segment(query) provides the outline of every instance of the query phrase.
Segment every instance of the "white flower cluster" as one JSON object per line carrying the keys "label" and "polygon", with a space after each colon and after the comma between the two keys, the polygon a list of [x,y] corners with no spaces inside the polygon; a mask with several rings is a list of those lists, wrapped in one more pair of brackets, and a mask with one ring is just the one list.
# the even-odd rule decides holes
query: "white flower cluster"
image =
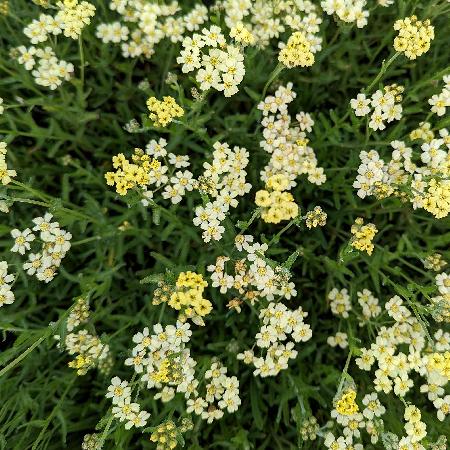
{"label": "white flower cluster", "polygon": [[141,376],[141,380],[146,384],[148,389],[155,388],[161,391],[153,397],[167,403],[173,399],[176,393],[182,393],[187,401],[187,413],[194,412],[209,423],[222,417],[225,409],[231,413],[236,411],[241,402],[239,396],[239,383],[236,377],[230,377],[226,376],[227,369],[216,362],[206,371],[205,380],[212,380],[205,385],[206,396],[201,397],[198,390],[200,383],[195,377],[196,362],[190,355],[190,351],[186,346],[191,336],[190,324],[177,322],[176,326],[170,325],[163,328],[161,324],[154,325],[152,335],[147,327],[142,331],[133,336],[133,341],[136,345],[132,350],[132,356],[125,361],[125,365],[133,366],[136,373]]}
{"label": "white flower cluster", "polygon": [[57,36],[61,34],[69,38],[75,39],[79,38],[84,27],[89,24],[95,13],[95,7],[90,3],[83,1],[79,3],[78,0],[66,1],[57,3],[58,11],[55,16],[45,14],[41,14],[38,19],[33,20],[23,31],[33,45],[29,47],[21,46],[13,50],[12,54],[17,56],[18,62],[24,65],[25,69],[31,71],[36,83],[42,86],[47,87],[53,90],[60,86],[64,80],[69,80],[74,70],[73,64],[58,59],[50,46],[43,48],[38,48],[34,46],[48,41],[51,35]]}
{"label": "white flower cluster", "polygon": [[12,179],[17,175],[16,171],[8,168],[8,165],[6,159],[7,151],[8,153],[7,147],[7,143],[3,141],[0,141],[0,181],[2,185],[6,185],[10,183]]}
{"label": "white flower cluster", "polygon": [[4,99],[0,97],[0,114],[1,116],[4,112],[4,108],[5,109],[3,105],[4,100],[2,100]]}
{"label": "white flower cluster", "polygon": [[338,332],[333,336],[329,336],[327,339],[327,344],[331,346],[331,347],[335,347],[339,346],[340,348],[344,349],[348,347],[348,337],[347,333],[342,332]]}
{"label": "white flower cluster", "polygon": [[5,261],[0,261],[0,308],[4,305],[12,304],[14,302],[15,298],[14,294],[11,289],[12,288],[12,284],[15,280],[15,276],[11,274],[8,274],[8,263]]}
{"label": "white flower cluster", "polygon": [[89,303],[88,299],[84,297],[80,297],[76,299],[75,304],[72,309],[68,317],[66,327],[67,327],[67,331],[71,332],[77,327],[85,323],[88,319],[90,314],[90,310]]}
{"label": "white flower cluster", "polygon": [[443,76],[444,87],[440,93],[432,96],[428,101],[428,102],[431,107],[431,111],[440,117],[446,114],[446,108],[450,106],[450,75]]}
{"label": "white flower cluster", "polygon": [[73,235],[61,228],[58,222],[52,222],[53,214],[47,213],[42,217],[37,217],[32,220],[35,226],[31,229],[27,228],[23,231],[16,229],[11,230],[11,235],[14,239],[14,245],[11,249],[12,252],[16,252],[22,255],[31,250],[31,243],[35,240],[36,236],[32,231],[39,232],[41,244],[41,249],[36,253],[29,253],[27,262],[22,265],[24,269],[29,276],[35,275],[38,280],[48,283],[56,276],[58,268],[71,246],[70,241]]}
{"label": "white flower cluster", "polygon": [[125,429],[130,429],[134,426],[136,428],[140,428],[145,426],[150,415],[147,411],[141,409],[139,404],[135,402],[132,402],[132,392],[127,380],[122,380],[117,376],[112,378],[106,394],[106,398],[111,398],[113,405],[112,412],[113,416],[121,422],[125,422]]}
{"label": "white flower cluster", "polygon": [[271,301],[277,296],[283,298],[289,299],[297,295],[294,283],[289,281],[291,276],[288,270],[279,266],[273,267],[268,263],[264,256],[268,248],[267,244],[254,243],[252,235],[237,235],[235,239],[235,245],[238,251],[246,253],[242,259],[234,261],[234,276],[226,272],[225,265],[231,258],[224,256],[218,256],[215,264],[207,267],[207,271],[212,272],[211,278],[213,287],[219,287],[221,293],[225,294],[231,289],[237,291],[238,295],[252,304],[259,298],[266,298]]}
{"label": "white flower cluster", "polygon": [[312,336],[310,325],[304,323],[304,319],[308,314],[300,307],[295,310],[289,310],[284,304],[280,303],[270,302],[268,307],[260,311],[259,318],[262,319],[263,324],[255,337],[256,341],[256,346],[262,349],[266,352],[264,356],[256,356],[253,350],[247,350],[237,355],[237,358],[247,364],[253,364],[255,368],[253,375],[262,377],[275,376],[281,371],[288,369],[288,363],[289,359],[295,359],[298,353],[295,349],[295,343],[308,341]]}
{"label": "white flower cluster", "polygon": [[[409,190],[407,197],[412,204],[414,209],[422,208],[433,214],[437,218],[446,217],[450,211],[450,182],[448,178],[450,171],[449,157],[450,137],[447,129],[443,128],[439,132],[439,138],[435,137],[433,132],[420,147],[420,160],[419,152],[410,147],[403,141],[398,140],[390,142],[393,149],[391,160],[387,163],[382,159],[377,151],[373,150],[360,152],[361,163],[358,169],[358,174],[353,184],[354,188],[358,189],[357,195],[362,199],[373,194],[378,198],[385,198],[391,195],[397,195],[404,198],[405,194],[403,187]],[[412,141],[424,135],[423,126],[409,134]]]}
{"label": "white flower cluster", "polygon": [[210,367],[206,372],[204,378],[206,380],[210,380],[205,386],[206,394],[204,397],[196,396],[192,399],[187,399],[187,413],[193,412],[198,415],[204,420],[210,423],[223,417],[225,410],[230,413],[236,412],[242,402],[239,396],[239,380],[234,376],[230,377],[226,375],[228,369],[217,362],[213,362]]}
{"label": "white flower cluster", "polygon": [[379,316],[382,311],[381,307],[379,305],[379,300],[375,297],[371,291],[367,289],[363,289],[363,291],[357,291],[358,302],[362,309],[363,321],[360,321],[360,326],[362,326],[368,321],[372,318]]}
{"label": "white flower cluster", "polygon": [[102,23],[97,27],[96,36],[105,43],[121,44],[122,56],[129,58],[134,58],[142,55],[149,59],[154,53],[154,47],[166,37],[174,43],[182,41],[185,33],[198,30],[208,17],[208,9],[199,3],[186,15],[176,15],[182,10],[176,0],[168,4],[160,4],[153,2],[145,2],[137,0],[110,0],[109,5],[110,9],[115,11],[122,16],[122,20],[109,23]]}
{"label": "white flower cluster", "polygon": [[337,288],[333,288],[328,294],[328,300],[330,301],[330,305],[332,313],[338,316],[345,318],[349,318],[349,312],[352,308],[350,297],[346,288],[339,290]]}
{"label": "white flower cluster", "polygon": [[69,0],[64,0],[57,3],[58,11],[55,16],[45,14],[41,14],[38,19],[34,19],[31,23],[24,28],[23,32],[30,40],[31,44],[36,44],[48,41],[50,35],[57,36],[61,34],[72,39],[78,39],[84,27],[90,23],[92,18],[95,14],[96,7],[87,1]]}
{"label": "white flower cluster", "polygon": [[355,99],[351,99],[350,104],[356,116],[363,117],[371,113],[371,116],[368,125],[372,130],[384,130],[386,127],[385,121],[388,123],[401,119],[403,110],[401,105],[403,86],[391,85],[385,87],[384,90],[378,90],[368,99],[364,93],[359,93]]}
{"label": "white flower cluster", "polygon": [[363,28],[368,24],[369,10],[365,9],[367,3],[366,0],[321,0],[321,6],[328,15],[335,15],[342,21],[348,23],[356,23],[357,28]]}
{"label": "white flower cluster", "polygon": [[[426,382],[420,386],[420,392],[427,394],[428,398],[436,407],[439,420],[443,420],[445,416],[450,411],[447,406],[450,398],[444,397],[445,392],[444,388],[450,378],[449,368],[450,364],[450,334],[440,329],[434,334],[436,352],[432,353],[426,342],[427,337],[422,326],[403,304],[399,296],[393,296],[385,306],[388,313],[396,322],[390,327],[381,326],[374,341],[369,348],[362,348],[360,356],[356,359],[356,363],[361,370],[370,371],[376,361],[378,368],[374,373],[374,381],[375,390],[387,394],[393,391],[398,397],[403,398],[417,382],[413,382],[414,372],[425,378]],[[416,429],[407,429],[408,439],[412,442],[418,442],[426,436],[425,424]]]}
{"label": "white flower cluster", "polygon": [[57,346],[67,351],[69,355],[76,355],[74,359],[68,363],[69,367],[75,369],[78,375],[84,375],[91,369],[96,367],[105,373],[109,370],[112,363],[109,346],[103,343],[98,336],[91,333],[86,329],[81,329],[74,331],[77,328],[88,321],[90,313],[88,299],[84,297],[79,297],[72,308],[66,322],[66,328],[68,332],[62,344],[60,335],[55,335],[54,338],[58,342]]}
{"label": "white flower cluster", "polygon": [[340,449],[345,450],[349,448],[363,450],[362,444],[353,442],[361,437],[361,429],[365,429],[371,437],[371,441],[374,445],[378,442],[379,434],[379,430],[382,429],[383,420],[381,418],[387,410],[381,403],[376,392],[366,394],[362,400],[364,407],[361,413],[358,406],[353,413],[342,414],[335,408],[331,411],[331,415],[338,425],[343,427],[342,432],[343,436],[335,437],[333,433],[329,432],[325,438],[325,447],[331,449]]}
{"label": "white flower cluster", "polygon": [[195,217],[192,222],[203,230],[202,237],[205,242],[210,242],[212,239],[217,241],[221,239],[225,229],[221,224],[225,219],[227,214],[231,208],[235,208],[238,204],[237,197],[242,196],[249,192],[251,188],[250,184],[246,182],[246,177],[247,173],[245,169],[249,161],[247,149],[235,146],[232,150],[227,143],[216,142],[213,146],[213,159],[212,163],[205,162],[203,165],[204,171],[203,175],[197,179],[197,188],[203,196],[212,197],[213,201],[205,201],[204,205],[195,207]]}
{"label": "white flower cluster", "polygon": [[296,1],[290,0],[278,2],[275,8],[273,3],[263,0],[224,0],[219,3],[222,7],[226,26],[231,29],[243,26],[255,37],[257,45],[263,47],[268,46],[272,38],[279,38],[282,32],[287,31],[287,26],[294,31],[302,31],[311,45],[311,51],[316,52],[321,50],[322,39],[318,34],[320,30],[319,26],[322,22],[322,18],[319,14],[319,8],[312,2],[308,0]]}
{"label": "white flower cluster", "polygon": [[183,48],[177,60],[178,64],[182,64],[182,73],[189,73],[197,70],[196,75],[196,80],[199,84],[201,90],[206,91],[212,88],[218,91],[223,92],[225,97],[230,97],[238,92],[238,86],[242,81],[245,75],[244,56],[238,47],[226,43],[225,37],[222,33],[220,27],[213,25],[209,28],[203,28],[200,33],[194,33],[192,37],[187,37],[182,41]]}
{"label": "white flower cluster", "polygon": [[444,272],[436,275],[435,280],[439,295],[432,297],[431,300],[432,305],[435,306],[434,317],[437,321],[441,322],[443,321],[450,322],[450,275]]}
{"label": "white flower cluster", "polygon": [[291,127],[291,117],[288,113],[288,106],[296,97],[296,93],[292,91],[292,82],[284,86],[280,86],[273,96],[268,96],[258,106],[264,116],[262,120],[264,141],[260,142],[261,147],[271,155],[270,161],[261,173],[261,178],[265,183],[272,176],[276,174],[283,174],[289,181],[289,190],[296,185],[295,178],[302,174],[307,174],[309,182],[318,185],[323,184],[326,180],[323,168],[317,167],[317,159],[313,149],[308,146],[308,140],[304,131],[310,131],[314,123],[309,114],[302,112],[296,116],[299,126]]}
{"label": "white flower cluster", "polygon": [[[166,139],[160,138],[159,141],[151,140],[146,147],[146,153],[155,159],[167,161],[169,165],[161,163],[158,167],[150,169],[149,178],[149,185],[154,185],[156,190],[164,185],[164,190],[162,194],[163,198],[170,199],[172,204],[176,204],[180,202],[187,191],[192,191],[194,184],[193,174],[188,170],[175,170],[185,168],[190,165],[189,156],[185,155],[176,155],[172,153],[168,153],[166,149],[167,143]],[[143,205],[148,206],[147,200],[153,198],[153,191],[145,189],[143,195],[147,198],[143,200]]]}

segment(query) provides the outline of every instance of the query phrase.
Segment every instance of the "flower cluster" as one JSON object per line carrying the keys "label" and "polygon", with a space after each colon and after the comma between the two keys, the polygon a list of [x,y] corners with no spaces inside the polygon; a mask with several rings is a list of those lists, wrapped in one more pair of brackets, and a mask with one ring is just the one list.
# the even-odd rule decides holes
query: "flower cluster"
{"label": "flower cluster", "polygon": [[250,45],[254,45],[256,41],[254,36],[242,22],[238,22],[235,26],[231,28],[230,37],[240,44],[244,46]]}
{"label": "flower cluster", "polygon": [[154,47],[166,37],[174,43],[183,41],[185,33],[198,30],[208,17],[208,10],[204,5],[198,4],[189,12],[184,15],[177,14],[181,11],[180,5],[175,0],[169,4],[163,4],[133,1],[110,0],[109,5],[110,9],[117,12],[121,16],[121,21],[116,21],[108,24],[102,23],[98,25],[96,33],[97,37],[106,43],[120,44],[123,57],[134,58],[141,56],[149,58],[154,54]]}
{"label": "flower cluster", "polygon": [[6,185],[10,183],[12,179],[17,175],[16,171],[8,168],[8,165],[6,161],[7,149],[7,143],[0,140],[0,178],[2,185]]}
{"label": "flower cluster", "polygon": [[305,420],[300,427],[299,431],[303,441],[311,440],[312,441],[316,440],[320,428],[316,418],[313,416],[311,416]]}
{"label": "flower cluster", "polygon": [[318,226],[322,227],[326,225],[327,215],[320,206],[316,206],[313,210],[307,212],[305,216],[305,221],[306,225],[309,229],[318,227]]}
{"label": "flower cluster", "polygon": [[172,122],[174,118],[178,118],[184,116],[184,110],[178,105],[173,97],[169,96],[164,96],[162,102],[154,97],[150,97],[147,101],[147,106],[150,112],[149,118],[153,121],[155,126],[160,127],[165,127]]}
{"label": "flower cluster", "polygon": [[21,46],[12,50],[12,54],[16,57],[19,63],[24,65],[26,70],[32,70],[32,74],[37,84],[49,88],[53,90],[60,86],[64,80],[69,80],[74,70],[73,64],[58,59],[50,46],[44,47],[35,47],[35,45],[47,42],[52,35],[57,36],[62,34],[66,37],[77,40],[80,36],[84,27],[89,24],[95,13],[95,7],[90,3],[86,1],[78,2],[78,0],[65,0],[57,3],[58,11],[55,16],[44,14],[40,14],[39,19],[35,19],[23,29],[24,33],[33,45],[29,47]]}
{"label": "flower cluster", "polygon": [[427,101],[431,107],[431,111],[440,117],[446,114],[446,108],[450,106],[450,75],[443,76],[444,86],[442,90],[439,94],[434,95]]}
{"label": "flower cluster", "polygon": [[167,302],[170,306],[179,312],[179,320],[183,322],[190,318],[193,322],[199,325],[204,325],[203,318],[211,312],[212,308],[211,302],[203,297],[204,288],[209,284],[204,280],[202,275],[188,271],[179,274],[173,287],[166,283],[161,283],[154,295],[153,304],[157,305],[163,302]]}
{"label": "flower cluster", "polygon": [[178,64],[182,64],[182,73],[189,73],[197,70],[196,76],[196,80],[201,90],[206,91],[212,88],[218,91],[223,92],[225,97],[230,97],[238,92],[238,86],[243,79],[245,74],[244,57],[239,48],[233,45],[227,44],[225,37],[218,26],[214,25],[209,28],[202,28],[201,33],[194,33],[192,37],[187,37],[182,41],[183,48],[177,60]]}
{"label": "flower cluster", "polygon": [[[435,406],[439,420],[443,420],[449,412],[448,403],[449,398],[444,396],[445,391],[444,387],[450,379],[450,335],[439,329],[434,335],[436,351],[430,353],[430,347],[426,345],[426,333],[418,321],[403,304],[400,296],[394,296],[384,305],[389,316],[396,322],[390,327],[383,326],[379,328],[375,340],[369,348],[361,348],[356,363],[361,370],[370,371],[375,362],[378,366],[373,380],[375,391],[387,394],[393,391],[395,395],[404,400],[415,384],[419,384],[413,381],[415,373],[425,378],[425,383],[420,386],[420,392],[424,393]],[[411,405],[406,407],[405,414],[405,426],[406,436],[400,439],[401,444],[420,442],[426,435],[426,425],[420,421],[420,411]]]}
{"label": "flower cluster", "polygon": [[295,178],[302,174],[307,174],[309,182],[318,185],[323,184],[326,180],[323,168],[317,167],[317,158],[312,148],[308,146],[308,140],[304,131],[311,131],[314,122],[309,115],[301,112],[296,116],[299,126],[291,127],[291,117],[288,113],[288,106],[296,97],[296,93],[292,91],[292,82],[284,86],[280,86],[273,96],[267,96],[264,101],[258,104],[258,108],[263,114],[262,124],[264,141],[260,142],[261,147],[271,155],[270,161],[261,173],[261,179],[266,183],[271,176],[280,173],[284,174],[289,180],[288,190],[296,185]]}
{"label": "flower cluster", "polygon": [[376,233],[378,231],[375,225],[371,223],[364,225],[363,218],[357,218],[351,228],[352,237],[350,241],[350,245],[357,250],[367,252],[369,256],[373,253],[374,246],[372,242]]}
{"label": "flower cluster", "polygon": [[225,410],[230,413],[236,412],[242,402],[239,396],[239,380],[234,376],[230,377],[226,375],[227,371],[226,367],[217,362],[213,362],[209,368],[205,373],[204,380],[209,380],[205,387],[206,394],[200,398],[196,393],[195,398],[187,400],[187,413],[193,412],[204,420],[210,423],[223,417]]}
{"label": "flower cluster", "polygon": [[430,255],[427,255],[423,261],[423,264],[425,269],[432,270],[436,272],[440,272],[447,264],[446,260],[444,259],[442,254],[438,253],[434,253]]}
{"label": "flower cluster", "polygon": [[305,34],[302,32],[294,32],[290,37],[285,45],[281,50],[278,57],[279,62],[289,68],[299,67],[297,66],[305,67],[312,66],[314,62],[314,55],[311,50],[311,45]]}
{"label": "flower cluster", "polygon": [[419,21],[415,15],[404,19],[397,20],[394,24],[394,30],[398,31],[398,35],[394,40],[394,49],[398,52],[404,53],[407,58],[413,60],[425,53],[429,50],[431,42],[434,38],[434,27],[430,25],[430,20]]}
{"label": "flower cluster", "polygon": [[281,34],[289,29],[293,31],[301,31],[309,42],[313,53],[320,50],[322,39],[318,34],[320,30],[319,26],[322,22],[319,8],[313,2],[306,0],[301,2],[290,0],[277,3],[275,7],[269,2],[262,0],[249,1],[231,0],[221,0],[218,4],[220,5],[224,15],[226,26],[232,30],[236,28],[244,27],[254,38],[257,45],[261,47],[265,47],[269,45],[271,40],[275,38],[279,38]]}
{"label": "flower cluster", "polygon": [[170,450],[174,449],[182,438],[182,434],[192,429],[193,425],[191,418],[182,418],[177,426],[173,420],[168,420],[160,424],[155,428],[150,437],[150,441],[156,443],[156,450]]}
{"label": "flower cluster", "polygon": [[296,218],[299,214],[299,208],[295,201],[291,193],[285,191],[289,186],[289,181],[285,174],[277,174],[270,177],[267,181],[266,186],[268,190],[261,190],[256,193],[255,204],[262,208],[261,218],[267,223],[272,223],[277,224],[284,221]]}
{"label": "flower cluster", "polygon": [[76,355],[74,359],[68,363],[69,367],[75,369],[79,376],[85,375],[91,368],[96,368],[105,373],[109,370],[112,364],[112,358],[110,354],[109,346],[101,341],[99,337],[91,333],[86,329],[82,329],[74,330],[88,321],[90,313],[88,299],[84,297],[78,297],[67,319],[66,326],[68,333],[62,342],[60,334],[53,336],[58,343],[58,348],[66,350],[69,355]]}
{"label": "flower cluster", "polygon": [[[341,450],[354,449],[363,450],[362,444],[353,442],[355,439],[359,439],[361,436],[360,428],[365,428],[371,438],[373,444],[378,443],[378,431],[382,426],[383,421],[381,417],[387,410],[381,403],[376,392],[366,394],[362,400],[364,407],[361,413],[359,406],[356,402],[357,393],[353,384],[349,384],[343,391],[339,393],[335,402],[335,408],[331,411],[331,415],[338,425],[342,426],[342,435],[336,438],[332,432],[327,433],[325,440],[325,447],[332,450],[337,449]],[[332,421],[329,426],[335,426]]]}
{"label": "flower cluster", "polygon": [[[227,143],[216,142],[213,146],[213,159],[212,163],[205,162],[203,166],[205,170],[202,176],[198,178],[196,187],[202,195],[204,201],[204,205],[195,207],[195,217],[192,222],[203,230],[202,237],[205,242],[210,242],[212,239],[217,241],[221,239],[225,229],[221,224],[225,219],[230,209],[237,207],[238,203],[237,197],[242,196],[249,192],[251,188],[250,184],[246,182],[246,177],[247,173],[245,169],[249,161],[249,155],[246,149],[235,146],[232,150]],[[214,200],[210,201],[211,196]]]}
{"label": "flower cluster", "polygon": [[113,157],[113,166],[116,171],[114,172],[107,172],[105,176],[108,186],[115,186],[117,194],[126,195],[129,190],[135,188],[136,186],[143,187],[147,186],[151,181],[150,175],[152,170],[157,171],[160,167],[161,163],[157,160],[144,153],[142,149],[136,148],[132,157],[132,163],[121,153]]}
{"label": "flower cluster", "polygon": [[11,289],[12,289],[12,284],[15,280],[15,276],[11,274],[8,274],[8,263],[5,261],[0,261],[0,308],[4,305],[8,305],[13,303],[15,298],[14,294]]}
{"label": "flower cluster", "polygon": [[364,8],[366,7],[366,0],[323,0],[321,2],[321,6],[326,13],[331,16],[335,15],[338,19],[346,23],[356,23],[357,28],[362,28],[366,26],[368,22],[369,10]]}
{"label": "flower cluster", "polygon": [[190,351],[186,346],[190,339],[191,333],[189,323],[177,322],[176,326],[169,325],[164,328],[159,324],[153,326],[154,335],[150,335],[148,327],[134,336],[132,341],[136,344],[132,351],[132,356],[125,361],[125,365],[133,366],[136,373],[141,376],[141,380],[146,384],[148,389],[155,388],[161,391],[154,397],[165,402],[172,400],[177,393],[182,393],[187,401],[187,413],[193,412],[209,423],[222,417],[225,409],[231,413],[236,411],[240,405],[239,390],[239,383],[236,377],[227,377],[227,368],[214,361],[204,375],[204,380],[210,380],[205,387],[205,395],[200,397],[198,389],[201,383],[195,378],[195,367],[197,363],[190,355]]}
{"label": "flower cluster", "polygon": [[341,395],[339,399],[336,403],[335,410],[340,414],[346,416],[350,416],[355,414],[359,412],[359,408],[355,401],[356,397],[356,391],[352,389],[349,389]]}
{"label": "flower cluster", "polygon": [[237,354],[237,358],[247,364],[253,364],[255,368],[253,373],[255,376],[260,375],[261,377],[276,376],[280,371],[288,369],[288,361],[297,357],[298,353],[295,349],[295,343],[308,341],[312,335],[311,327],[303,321],[308,314],[300,307],[295,310],[291,311],[282,303],[270,302],[267,307],[261,310],[259,316],[263,324],[255,337],[257,347],[265,351],[265,355],[261,356],[256,356],[253,350],[246,350],[242,353]]}
{"label": "flower cluster", "polygon": [[2,100],[4,99],[0,97],[0,114],[1,116],[4,112],[4,108],[5,109],[3,105],[4,100]]}
{"label": "flower cluster", "polygon": [[264,255],[268,248],[267,244],[254,243],[252,235],[237,235],[235,239],[235,245],[238,251],[245,253],[244,258],[233,261],[234,265],[234,275],[229,274],[225,267],[230,258],[226,256],[219,256],[216,260],[215,264],[208,266],[208,271],[212,273],[211,278],[213,287],[219,288],[221,293],[225,294],[231,289],[236,291],[236,297],[228,306],[239,310],[243,300],[247,300],[252,304],[260,298],[266,298],[269,300],[274,300],[275,296],[289,299],[296,296],[296,292],[294,283],[290,282],[291,275],[288,270],[267,260]]}
{"label": "flower cluster", "polygon": [[391,142],[393,150],[391,160],[387,163],[381,159],[379,153],[374,150],[360,152],[361,164],[358,169],[358,175],[353,185],[358,191],[358,196],[363,198],[369,195],[373,195],[381,199],[394,195],[403,200],[408,198],[414,209],[422,208],[439,218],[446,217],[450,211],[450,182],[448,178],[450,171],[449,156],[450,140],[447,129],[438,130],[440,137],[436,138],[432,132],[423,125],[409,135],[411,140],[426,139],[420,148],[420,156],[403,141],[396,140]]}
{"label": "flower cluster", "polygon": [[151,414],[142,409],[138,403],[132,401],[132,389],[127,380],[122,380],[116,376],[111,379],[111,383],[107,390],[106,397],[111,399],[113,405],[112,412],[113,416],[121,422],[125,422],[125,429],[130,429],[134,426],[136,428],[146,427],[145,426]]}
{"label": "flower cluster", "polygon": [[332,313],[338,316],[345,318],[349,318],[349,311],[353,308],[351,303],[349,294],[347,289],[338,290],[337,288],[333,288],[328,294],[327,298],[330,302],[330,306]]}
{"label": "flower cluster", "polygon": [[11,230],[11,235],[14,239],[14,245],[11,249],[12,252],[16,252],[22,255],[31,250],[31,242],[37,242],[35,234],[31,231],[39,232],[39,239],[41,243],[41,249],[34,253],[28,254],[28,261],[22,265],[28,275],[35,275],[38,280],[48,283],[57,275],[57,270],[70,248],[72,235],[68,232],[61,228],[58,222],[52,222],[53,214],[47,213],[42,217],[33,218],[34,228],[27,228],[23,231],[16,229]]}
{"label": "flower cluster", "polygon": [[368,122],[368,126],[375,131],[380,130],[384,130],[386,126],[385,122],[389,123],[402,118],[402,112],[403,110],[401,105],[402,95],[404,88],[396,84],[391,84],[393,85],[385,86],[383,90],[376,90],[369,100],[365,94],[359,93],[356,98],[351,100],[350,104],[356,116],[363,117],[371,113],[370,121]]}

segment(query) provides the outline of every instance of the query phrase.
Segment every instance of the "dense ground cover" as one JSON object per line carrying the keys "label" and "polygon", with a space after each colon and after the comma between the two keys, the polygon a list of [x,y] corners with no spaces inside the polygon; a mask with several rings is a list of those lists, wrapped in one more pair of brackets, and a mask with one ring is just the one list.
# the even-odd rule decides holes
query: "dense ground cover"
{"label": "dense ground cover", "polygon": [[6,449],[148,449],[155,448],[308,449],[445,449],[450,408],[449,259],[450,166],[448,29],[450,5],[447,1],[377,0],[172,2],[135,0],[89,1],[0,1],[0,207],[1,211],[0,322],[2,333],[0,360],[0,447]]}

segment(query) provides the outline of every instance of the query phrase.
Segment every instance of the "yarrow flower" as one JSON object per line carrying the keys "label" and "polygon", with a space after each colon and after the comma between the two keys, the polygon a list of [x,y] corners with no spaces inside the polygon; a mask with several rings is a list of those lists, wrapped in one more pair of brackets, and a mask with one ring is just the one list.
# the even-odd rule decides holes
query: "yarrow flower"
{"label": "yarrow flower", "polygon": [[365,225],[362,218],[357,218],[351,228],[352,237],[350,241],[350,245],[354,248],[360,251],[364,251],[371,255],[375,246],[371,242],[378,231],[374,224],[370,223]]}
{"label": "yarrow flower", "polygon": [[184,110],[178,105],[173,97],[169,96],[164,96],[162,102],[154,97],[150,97],[147,101],[147,106],[150,112],[149,118],[153,121],[155,126],[160,127],[165,127],[172,122],[174,118],[178,118],[184,116]]}
{"label": "yarrow flower", "polygon": [[9,169],[6,161],[7,149],[7,143],[0,140],[0,180],[3,185],[7,185],[11,182],[12,178],[16,177],[17,174],[15,170]]}
{"label": "yarrow flower", "polygon": [[204,325],[203,317],[209,314],[212,309],[212,303],[203,297],[204,289],[209,285],[200,274],[189,271],[180,273],[177,278],[173,286],[167,283],[161,282],[154,294],[153,304],[157,305],[163,302],[167,302],[167,304],[179,312],[178,320],[183,322],[190,318],[193,322],[199,325]]}
{"label": "yarrow flower", "polygon": [[278,57],[279,62],[286,66],[287,68],[291,68],[300,66],[303,67],[312,66],[314,62],[314,55],[311,51],[311,46],[309,41],[303,32],[294,32],[290,37],[285,46],[281,50]]}
{"label": "yarrow flower", "polygon": [[269,190],[261,190],[256,193],[255,204],[262,208],[261,218],[266,222],[276,224],[286,220],[295,219],[299,214],[299,208],[290,192],[285,192],[289,185],[290,184],[288,178],[283,174],[276,174],[269,178],[266,185]]}
{"label": "yarrow flower", "polygon": [[394,49],[398,52],[404,53],[407,58],[413,60],[425,53],[429,50],[431,41],[434,39],[434,27],[431,25],[429,20],[419,21],[416,16],[413,16],[398,20],[394,24],[394,30],[398,31],[398,35],[394,40]]}
{"label": "yarrow flower", "polygon": [[316,206],[313,210],[306,213],[305,220],[306,225],[309,229],[319,227],[317,226],[322,227],[326,225],[327,215],[320,206]]}

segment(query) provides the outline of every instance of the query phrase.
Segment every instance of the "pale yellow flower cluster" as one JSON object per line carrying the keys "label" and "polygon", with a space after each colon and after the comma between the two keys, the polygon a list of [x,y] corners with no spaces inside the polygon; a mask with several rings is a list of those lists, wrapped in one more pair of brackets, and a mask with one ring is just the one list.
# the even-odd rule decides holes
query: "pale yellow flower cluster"
{"label": "pale yellow flower cluster", "polygon": [[374,224],[370,223],[366,225],[363,225],[363,218],[357,218],[354,224],[351,228],[351,232],[353,236],[349,244],[354,248],[360,251],[364,251],[371,255],[373,251],[374,247],[372,241],[374,237],[378,230]]}
{"label": "pale yellow flower cluster", "polygon": [[7,145],[6,142],[4,142],[0,141],[0,180],[3,185],[6,185],[10,183],[13,177],[15,177],[17,174],[15,170],[8,169],[8,166],[6,160],[7,149]]}
{"label": "pale yellow flower cluster", "polygon": [[398,31],[398,35],[394,40],[394,49],[398,52],[404,53],[407,58],[413,60],[425,53],[429,50],[431,42],[434,38],[434,27],[430,25],[430,20],[419,21],[415,15],[404,19],[397,20],[394,24],[394,29]]}
{"label": "pale yellow flower cluster", "polygon": [[287,67],[290,68],[301,66],[302,67],[312,66],[314,62],[314,55],[311,51],[311,44],[303,32],[294,32],[288,40],[286,46],[280,51],[278,60]]}
{"label": "pale yellow flower cluster", "polygon": [[129,190],[136,186],[144,187],[150,183],[150,172],[153,168],[155,170],[159,168],[160,162],[144,153],[142,149],[136,148],[131,162],[121,153],[113,157],[113,166],[116,171],[114,172],[107,172],[105,175],[106,181],[109,186],[114,186],[115,184],[117,194],[126,195]]}
{"label": "pale yellow flower cluster", "polygon": [[268,190],[261,190],[256,193],[255,203],[262,208],[261,218],[266,222],[276,224],[282,221],[292,219],[298,216],[299,212],[299,206],[295,203],[293,195],[289,192],[286,192],[289,186],[289,179],[283,174],[277,174],[270,177],[267,182],[266,186]]}
{"label": "pale yellow flower cluster", "polygon": [[150,97],[147,101],[147,106],[150,112],[149,118],[154,122],[155,126],[165,127],[172,122],[174,118],[181,117],[184,115],[184,110],[178,105],[173,97],[169,96],[164,96],[162,102],[154,97]]}

